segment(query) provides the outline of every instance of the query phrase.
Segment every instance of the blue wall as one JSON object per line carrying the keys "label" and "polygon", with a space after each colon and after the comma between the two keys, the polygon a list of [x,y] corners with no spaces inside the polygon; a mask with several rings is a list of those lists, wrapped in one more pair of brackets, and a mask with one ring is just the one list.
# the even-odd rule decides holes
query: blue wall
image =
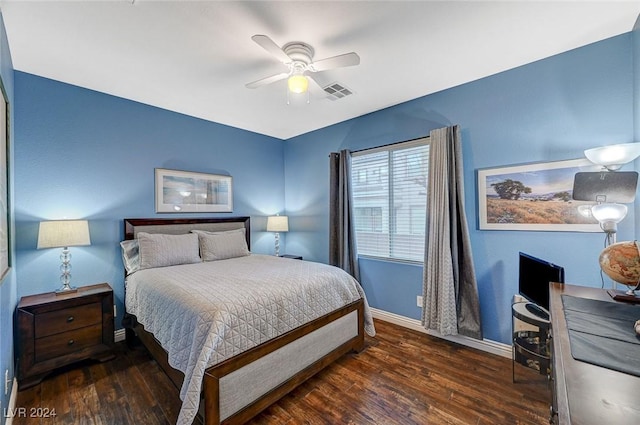
{"label": "blue wall", "polygon": [[[475,179],[476,169],[522,163],[580,158],[585,148],[632,141],[639,128],[634,109],[634,53],[638,54],[637,35],[630,33],[294,138],[282,141],[16,71],[11,84],[10,59],[3,43],[0,59],[6,86],[15,84],[14,118],[15,274],[2,287],[2,363],[10,363],[11,312],[18,296],[48,291],[58,288],[58,250],[36,250],[38,221],[63,218],[87,218],[90,222],[92,246],[73,248],[73,283],[79,285],[107,281],[114,287],[120,316],[122,311],[123,274],[118,243],[122,238],[122,217],[154,217],[153,168],[160,167],[226,174],[234,176],[235,215],[252,215],[253,251],[267,253],[273,250],[273,236],[264,231],[266,215],[284,211],[291,217],[284,251],[302,255],[307,259],[324,262],[328,260],[328,153],[344,148],[356,150],[428,135],[429,130],[458,123],[462,128],[465,169],[466,200],[486,338],[509,343],[511,323],[510,304],[512,295],[517,292],[517,251],[522,250],[565,266],[568,282],[591,286],[600,286],[597,258],[604,239],[601,233],[477,231]],[[362,282],[373,307],[416,319],[421,315],[414,298],[421,293],[422,267],[375,260],[361,260]],[[619,240],[634,238],[634,213],[620,225]]]}
{"label": "blue wall", "polygon": [[[288,249],[313,260],[326,262],[328,258],[328,153],[345,148],[356,150],[425,136],[433,129],[456,124],[462,128],[466,211],[469,223],[480,298],[484,335],[488,339],[510,344],[511,318],[510,305],[513,294],[517,293],[517,263],[520,250],[565,266],[567,282],[590,286],[601,286],[597,259],[604,242],[603,233],[477,231],[476,169],[516,164],[582,158],[584,149],[601,145],[634,141],[633,78],[632,32],[604,41],[402,104],[288,140],[285,149],[286,211],[290,216],[292,232],[287,236]],[[416,305],[416,295],[421,294],[422,267],[361,258],[362,283],[373,307],[415,319],[420,319],[420,310]],[[619,227],[619,240],[634,238],[634,218],[632,213]]]}
{"label": "blue wall", "polygon": [[[265,232],[265,216],[284,210],[283,141],[164,110],[21,72],[15,72],[15,207],[17,286],[19,296],[56,290],[59,286],[59,249],[36,250],[39,220],[82,218],[89,220],[92,246],[72,248],[72,284],[83,285],[108,281],[114,289],[118,314],[116,329],[120,327],[124,293],[122,260],[118,243],[123,239],[122,218],[154,217],[154,167],[232,175],[233,179],[234,207],[233,215],[252,215],[252,249],[260,254],[273,251],[273,235]],[[163,217],[190,217],[198,214],[158,214]]]}
{"label": "blue wall", "polygon": [[[13,311],[17,301],[15,268],[12,268],[9,273],[0,283],[0,399],[2,408],[7,407],[12,388],[9,384],[5,395],[4,373],[8,369],[10,378],[14,376],[13,353]],[[13,125],[15,113],[13,109],[14,92],[13,73],[13,68],[3,19],[0,13],[0,75],[9,101],[9,127],[10,131],[9,142],[9,153],[10,162],[13,155],[13,146],[14,136]],[[10,224],[10,255],[15,265],[15,244],[13,220]],[[13,169],[10,167],[9,186],[10,195],[13,196]],[[1,414],[0,424],[5,424],[6,418]],[[10,199],[9,208],[13,210],[14,199]]]}

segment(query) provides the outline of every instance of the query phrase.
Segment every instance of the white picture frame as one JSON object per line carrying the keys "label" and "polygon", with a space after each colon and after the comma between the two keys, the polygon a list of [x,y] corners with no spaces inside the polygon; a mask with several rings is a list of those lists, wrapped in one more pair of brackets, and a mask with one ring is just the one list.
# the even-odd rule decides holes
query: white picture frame
{"label": "white picture frame", "polygon": [[[578,212],[578,205],[593,205],[593,202],[577,201],[571,198],[575,173],[585,171],[598,171],[602,168],[585,159],[574,159],[561,161],[534,163],[477,170],[478,208],[478,226],[480,230],[558,231],[573,232],[602,232],[598,222],[592,217],[585,217]],[[530,191],[523,193],[516,199],[503,198],[496,189],[496,185],[509,180],[521,184]]]}
{"label": "white picture frame", "polygon": [[155,168],[155,209],[157,213],[188,213],[201,212],[205,213],[218,212],[233,212],[232,176],[166,169]]}

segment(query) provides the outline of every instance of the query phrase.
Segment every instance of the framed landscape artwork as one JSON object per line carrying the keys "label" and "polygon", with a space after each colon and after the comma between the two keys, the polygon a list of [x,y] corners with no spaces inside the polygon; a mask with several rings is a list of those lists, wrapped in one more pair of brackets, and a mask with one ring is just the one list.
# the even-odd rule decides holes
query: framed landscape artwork
{"label": "framed landscape artwork", "polygon": [[230,176],[174,170],[155,168],[155,189],[156,213],[216,212],[232,212],[233,208],[232,183],[232,177]]}
{"label": "framed landscape artwork", "polygon": [[579,205],[594,205],[590,202],[572,200],[573,182],[576,173],[582,171],[599,171],[601,168],[585,159],[529,164],[478,170],[477,175],[479,215],[479,229],[484,230],[570,231],[589,232],[598,232],[602,231],[598,223],[594,218],[581,215],[578,210]]}

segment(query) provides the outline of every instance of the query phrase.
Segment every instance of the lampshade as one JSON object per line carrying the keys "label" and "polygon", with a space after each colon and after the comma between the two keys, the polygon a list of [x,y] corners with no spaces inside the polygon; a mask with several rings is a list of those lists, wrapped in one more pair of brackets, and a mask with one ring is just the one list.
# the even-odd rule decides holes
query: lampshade
{"label": "lampshade", "polygon": [[618,223],[626,216],[627,212],[627,206],[621,204],[609,203],[603,203],[592,206],[591,210],[593,217],[601,223],[607,222]]}
{"label": "lampshade", "polygon": [[297,74],[292,74],[288,79],[288,89],[293,93],[299,94],[307,92],[308,87],[308,82],[307,78],[303,75]]}
{"label": "lampshade", "polygon": [[623,165],[632,161],[640,155],[640,143],[634,142],[635,143],[630,143],[611,145],[589,149],[584,151],[585,156],[592,162],[596,164],[601,165],[612,171],[617,170]]}
{"label": "lampshade", "polygon": [[49,248],[90,245],[90,236],[89,232],[88,221],[84,220],[61,220],[57,221],[48,221],[40,222],[39,229],[37,247],[38,249]]}
{"label": "lampshade", "polygon": [[[617,224],[627,215],[627,208],[625,205],[612,203],[603,203],[595,205],[591,208],[592,215],[599,222],[602,229],[610,236],[615,236],[617,229]],[[610,242],[615,243],[615,238],[611,238]]]}
{"label": "lampshade", "polygon": [[288,216],[269,216],[267,220],[267,231],[272,232],[288,232],[289,228],[288,227]]}
{"label": "lampshade", "polygon": [[579,214],[583,216],[588,218],[593,217],[592,210],[591,211],[592,205],[579,205],[577,209]]}

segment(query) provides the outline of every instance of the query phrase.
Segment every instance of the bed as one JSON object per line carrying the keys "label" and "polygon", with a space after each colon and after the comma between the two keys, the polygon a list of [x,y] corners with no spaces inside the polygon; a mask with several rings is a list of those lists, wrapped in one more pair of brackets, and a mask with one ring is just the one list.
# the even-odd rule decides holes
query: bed
{"label": "bed", "polygon": [[[128,341],[137,336],[180,391],[182,402],[177,424],[191,424],[198,413],[206,424],[240,424],[247,421],[344,354],[363,350],[365,332],[373,336],[375,332],[362,287],[350,276],[337,268],[318,263],[250,253],[250,217],[228,217],[223,218],[173,219],[124,219],[125,239],[122,244],[126,271],[124,324]],[[141,253],[132,257],[139,262],[132,265],[129,251],[133,247]],[[160,252],[149,264],[151,248]],[[197,244],[198,258],[194,258],[193,240]]]}

